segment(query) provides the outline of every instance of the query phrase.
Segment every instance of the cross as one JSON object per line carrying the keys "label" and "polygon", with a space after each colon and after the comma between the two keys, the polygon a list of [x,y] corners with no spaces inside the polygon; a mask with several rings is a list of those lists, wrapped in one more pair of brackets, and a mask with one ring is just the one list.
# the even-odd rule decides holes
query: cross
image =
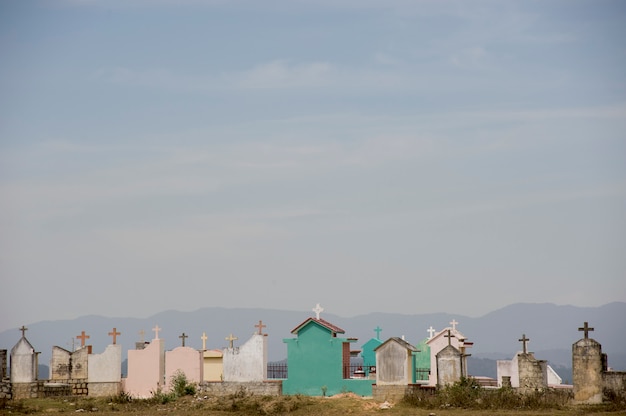
{"label": "cross", "polygon": [[519,341],[523,343],[523,353],[526,354],[527,352],[527,342],[531,339],[526,338],[526,336],[527,335],[523,334],[522,338],[517,341]]}
{"label": "cross", "polygon": [[454,318],[450,323],[452,326],[452,330],[456,330],[456,326],[458,323]]}
{"label": "cross", "polygon": [[113,345],[117,344],[116,343],[116,339],[118,335],[121,335],[121,333],[116,331],[116,328],[114,327],[112,332],[109,332],[108,335],[113,337]]}
{"label": "cross", "polygon": [[261,320],[259,320],[259,322],[256,326],[255,324],[255,328],[258,328],[258,335],[265,335],[262,332],[263,328],[267,327],[267,326],[263,324]]}
{"label": "cross", "polygon": [[225,338],[230,344],[230,348],[233,348],[233,341],[239,339],[236,337],[234,337],[232,333],[227,337]]}
{"label": "cross", "polygon": [[324,309],[319,305],[321,304],[317,303],[315,308],[312,309],[312,311],[316,313],[316,319],[320,320],[320,314]]}
{"label": "cross", "polygon": [[20,328],[19,329],[22,333],[22,337],[25,337],[25,331],[29,329],[27,328],[24,325]]}
{"label": "cross", "polygon": [[151,329],[155,332],[155,339],[159,339],[159,331],[162,329],[157,326],[159,325],[156,325],[155,328]]}
{"label": "cross", "polygon": [[447,331],[447,335],[444,335],[444,337],[448,338],[448,344],[450,347],[451,343],[451,338],[455,337],[455,335],[451,334],[451,330],[448,329]]}
{"label": "cross", "polygon": [[588,332],[590,331],[594,331],[594,328],[590,328],[588,325],[588,322],[584,322],[584,326],[582,328],[578,328],[578,331],[584,331],[584,338],[587,339],[588,339]]}
{"label": "cross", "polygon": [[81,340],[81,347],[84,347],[85,343],[85,340],[90,338],[90,336],[86,335],[84,330],[83,332],[82,330],[81,335],[77,336],[76,337],[76,338]]}
{"label": "cross", "polygon": [[144,343],[144,341],[145,331],[143,329],[138,332],[140,336],[140,342],[143,343]]}
{"label": "cross", "polygon": [[201,338],[202,340],[203,350],[206,350],[206,340],[208,339],[205,332],[203,332],[203,336]]}
{"label": "cross", "polygon": [[432,324],[427,330],[428,333],[429,331],[429,339],[432,339],[433,338],[433,334],[437,331],[432,327]]}
{"label": "cross", "polygon": [[380,339],[380,332],[382,332],[382,330],[378,325],[374,330],[376,333],[376,338],[379,339]]}

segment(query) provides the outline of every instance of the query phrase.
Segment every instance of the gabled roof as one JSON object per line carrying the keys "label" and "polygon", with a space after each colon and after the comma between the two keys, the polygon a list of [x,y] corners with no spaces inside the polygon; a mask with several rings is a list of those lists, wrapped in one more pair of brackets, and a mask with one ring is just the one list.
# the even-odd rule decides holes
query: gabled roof
{"label": "gabled roof", "polygon": [[320,318],[319,319],[310,317],[304,321],[290,332],[297,335],[298,331],[307,325],[311,322],[314,322],[326,328],[333,333],[340,333],[342,334],[346,332],[342,329]]}
{"label": "gabled roof", "polygon": [[378,347],[374,348],[374,352],[381,348],[385,345],[393,341],[399,344],[408,350],[415,352],[419,351],[412,345],[406,341],[399,337],[391,337],[380,345]]}
{"label": "gabled roof", "polygon": [[[462,339],[467,340],[467,336],[466,338],[460,331],[456,329],[452,329],[451,327],[447,327],[442,330],[438,332],[435,336],[427,341],[426,344],[429,345],[435,340],[440,338],[447,334],[447,331],[450,330],[451,334],[458,340]],[[470,344],[469,342],[465,342],[465,344]]]}

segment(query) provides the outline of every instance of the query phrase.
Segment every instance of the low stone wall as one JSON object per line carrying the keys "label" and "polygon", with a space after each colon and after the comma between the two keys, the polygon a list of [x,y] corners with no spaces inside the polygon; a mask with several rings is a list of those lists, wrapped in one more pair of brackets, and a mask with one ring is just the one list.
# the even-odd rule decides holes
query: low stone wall
{"label": "low stone wall", "polygon": [[39,391],[43,385],[43,381],[35,381],[37,382],[25,383],[12,383],[11,389],[12,391],[12,399],[15,400],[34,398],[39,397]]}
{"label": "low stone wall", "polygon": [[6,381],[4,380],[0,382],[0,399],[11,399],[12,397],[12,392],[10,380],[9,382],[8,379]]}
{"label": "low stone wall", "polygon": [[41,388],[38,397],[61,397],[68,396],[72,395],[72,388],[70,384],[54,382],[45,382]]}
{"label": "low stone wall", "polygon": [[[378,385],[374,384],[372,387],[372,395],[374,400],[380,402],[384,402],[399,403],[406,395],[414,395],[419,391],[426,390],[417,384],[401,385]],[[431,389],[428,389],[429,394]]]}
{"label": "low stone wall", "polygon": [[121,386],[121,382],[89,382],[88,385],[88,395],[91,397],[104,397],[117,396],[122,392]]}
{"label": "low stone wall", "polygon": [[203,382],[199,384],[197,393],[215,396],[226,396],[235,394],[267,396],[278,396],[282,395],[282,380],[271,381],[253,382]]}
{"label": "low stone wall", "polygon": [[46,381],[46,384],[53,385],[60,385],[64,384],[69,386],[71,390],[69,395],[78,396],[87,396],[89,393],[89,384],[86,379],[66,379],[62,380],[55,380],[50,382]]}

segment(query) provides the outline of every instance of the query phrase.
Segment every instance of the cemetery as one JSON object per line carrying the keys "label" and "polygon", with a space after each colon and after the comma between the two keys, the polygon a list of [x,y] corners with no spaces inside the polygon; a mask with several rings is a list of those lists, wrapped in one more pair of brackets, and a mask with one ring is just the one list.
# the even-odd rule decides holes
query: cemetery
{"label": "cemetery", "polygon": [[474,379],[467,365],[468,350],[473,344],[458,328],[459,323],[452,319],[449,326],[438,331],[430,326],[428,337],[413,345],[401,337],[381,338],[381,327],[374,328],[376,336],[362,343],[355,338],[345,337],[346,331],[321,317],[323,309],[319,304],[313,309],[314,315],[297,324],[290,332],[294,337],[282,339],[287,348],[287,360],[279,368],[268,362],[268,334],[262,321],[254,325],[255,330],[249,338],[241,340],[231,333],[225,339],[229,345],[222,349],[206,349],[207,333],[202,333],[202,350],[184,345],[189,335],[183,332],[174,348],[166,350],[166,340],[158,336],[161,329],[157,324],[152,330],[152,340],[135,342],[133,348],[128,350],[127,376],[122,377],[122,345],[118,342],[124,335],[114,327],[110,333],[111,342],[102,352],[95,352],[88,342],[90,337],[84,329],[75,337],[81,344],[73,351],[57,346],[53,347],[48,377],[44,379],[37,372],[39,354],[27,338],[25,325],[20,328],[21,336],[10,350],[0,348],[0,399],[13,401],[27,398],[66,397],[113,397],[122,395],[136,399],[147,399],[161,392],[172,391],[176,378],[182,375],[198,396],[213,397],[240,395],[272,397],[290,396],[329,397],[348,393],[360,397],[368,397],[379,403],[397,403],[407,397],[425,397],[469,381],[473,386],[482,390],[500,390],[513,391],[522,396],[557,390],[562,392],[572,405],[596,404],[614,400],[626,401],[626,372],[610,371],[600,343],[588,336],[593,330],[586,321],[580,329],[584,337],[572,343],[573,385],[563,385],[561,379],[545,360],[536,358],[528,348],[530,339],[523,333],[520,339],[521,349],[511,360],[498,360],[497,365],[497,380]]}

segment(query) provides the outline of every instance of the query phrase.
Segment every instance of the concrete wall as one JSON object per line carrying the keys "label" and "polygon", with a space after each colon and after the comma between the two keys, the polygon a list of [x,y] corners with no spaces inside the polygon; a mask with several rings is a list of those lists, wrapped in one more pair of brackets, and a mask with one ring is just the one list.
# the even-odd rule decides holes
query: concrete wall
{"label": "concrete wall", "polygon": [[246,343],[239,347],[231,348],[225,348],[223,351],[223,380],[229,382],[239,382],[262,381],[267,378],[267,335],[254,334]]}
{"label": "concrete wall", "polygon": [[278,396],[282,395],[282,380],[271,380],[273,381],[251,382],[203,382],[198,387],[198,393],[203,394],[219,396],[226,396],[236,394],[256,395],[267,396]]}
{"label": "concrete wall", "polygon": [[91,397],[110,397],[117,396],[122,392],[121,385],[121,381],[116,382],[88,382],[88,395]]}
{"label": "concrete wall", "polygon": [[104,352],[100,354],[91,354],[88,358],[88,381],[90,384],[97,383],[119,383],[121,380],[122,346],[112,344],[107,346]]}
{"label": "concrete wall", "polygon": [[626,372],[609,371],[611,372],[604,372],[603,375],[604,395],[610,397],[604,397],[607,399],[618,398],[622,400],[626,399]]}
{"label": "concrete wall", "polygon": [[437,362],[437,386],[444,386],[459,382],[462,375],[461,352],[450,345],[438,352],[436,356]]}
{"label": "concrete wall", "polygon": [[406,385],[378,385],[376,384],[372,386],[372,395],[374,400],[378,402],[384,402],[397,403],[401,401],[405,396],[412,394],[416,391],[420,389],[419,385],[412,384]]}
{"label": "concrete wall", "polygon": [[141,398],[147,398],[152,396],[154,392],[165,388],[165,365],[164,340],[160,339],[154,339],[150,344],[146,345],[144,349],[140,350],[128,350],[128,374],[127,378],[123,380],[123,390],[132,397]]}
{"label": "concrete wall", "polygon": [[510,387],[517,388],[519,387],[519,376],[518,357],[517,353],[512,360],[497,360],[497,382],[498,387],[502,387],[503,385],[502,381],[504,377],[509,377],[510,381]]}
{"label": "concrete wall", "polygon": [[180,371],[184,373],[188,381],[189,382],[198,384],[203,381],[203,361],[202,352],[189,347],[183,347],[181,346],[165,353],[165,390],[170,391],[172,388],[172,378]]}
{"label": "concrete wall", "polygon": [[601,345],[591,338],[583,338],[572,345],[572,361],[574,396],[574,402],[587,404],[602,403],[602,398],[603,380],[602,376],[603,370],[603,360],[602,356]]}

